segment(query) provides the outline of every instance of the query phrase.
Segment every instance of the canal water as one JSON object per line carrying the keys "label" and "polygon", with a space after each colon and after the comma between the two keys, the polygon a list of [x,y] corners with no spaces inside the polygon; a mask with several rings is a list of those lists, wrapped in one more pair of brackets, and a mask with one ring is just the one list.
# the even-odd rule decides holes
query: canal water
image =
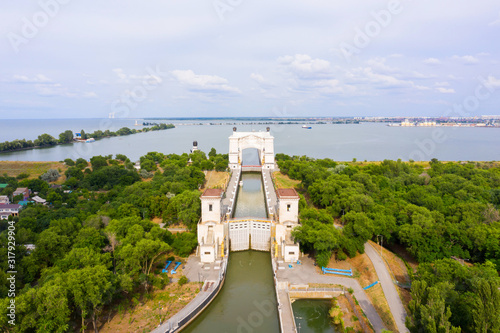
{"label": "canal water", "polygon": [[229,262],[226,279],[223,287],[219,294],[214,300],[189,326],[184,329],[181,333],[252,333],[263,332],[276,333],[280,332],[277,310],[277,304],[273,280],[270,252],[248,251],[242,252],[232,252],[229,257]]}
{"label": "canal water", "polygon": [[297,327],[300,325],[300,333],[334,333],[336,332],[329,316],[329,310],[331,307],[331,300],[313,299],[299,299],[292,303],[292,307]]}
{"label": "canal water", "polygon": [[[226,279],[223,287],[219,294],[209,306],[187,327],[181,332],[185,333],[250,333],[265,332],[276,333],[280,331],[270,253],[256,251],[230,252]],[[236,217],[250,216],[255,217],[266,217],[265,201],[260,173],[242,173],[243,186],[240,186],[235,213]]]}
{"label": "canal water", "polygon": [[234,212],[233,217],[238,218],[248,217],[267,218],[267,211],[265,203],[265,198],[263,190],[262,179],[261,173],[242,173],[241,179],[242,185],[239,186],[237,199]]}

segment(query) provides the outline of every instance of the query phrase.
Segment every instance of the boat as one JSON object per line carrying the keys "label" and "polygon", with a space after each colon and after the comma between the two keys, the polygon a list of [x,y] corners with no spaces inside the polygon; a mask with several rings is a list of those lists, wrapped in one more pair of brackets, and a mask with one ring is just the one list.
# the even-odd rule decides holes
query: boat
{"label": "boat", "polygon": [[140,124],[138,124],[138,120],[135,120],[135,122],[134,126],[140,126]]}
{"label": "boat", "polygon": [[93,138],[88,138],[90,139],[86,139],[85,142],[86,143],[90,143],[95,142],[95,139]]}
{"label": "boat", "polygon": [[312,127],[311,126],[303,125],[302,128],[305,129],[312,129]]}

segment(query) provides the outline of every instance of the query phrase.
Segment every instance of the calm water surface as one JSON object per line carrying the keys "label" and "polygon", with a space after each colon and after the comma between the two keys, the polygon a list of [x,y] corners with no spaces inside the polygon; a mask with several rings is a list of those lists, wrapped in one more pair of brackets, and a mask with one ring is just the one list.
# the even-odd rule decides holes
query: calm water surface
{"label": "calm water surface", "polygon": [[301,299],[292,302],[292,307],[297,327],[300,325],[300,333],[335,333],[335,330],[328,313],[331,306],[331,300]]}
{"label": "calm water surface", "polygon": [[265,205],[265,200],[260,173],[242,173],[241,181],[243,182],[243,186],[239,186],[237,200],[233,217],[237,218],[248,217],[267,218],[267,211]]}
{"label": "calm water surface", "polygon": [[[384,124],[368,123],[347,125],[314,125],[311,130],[302,129],[300,125],[269,125],[272,134],[275,138],[275,152],[293,155],[305,155],[316,158],[330,158],[341,161],[362,160],[376,161],[385,159],[422,160],[438,159],[459,161],[476,160],[483,161],[500,160],[500,128],[459,128],[389,127]],[[207,153],[213,146],[220,153],[228,153],[228,138],[232,133],[233,125],[207,126],[180,125],[174,129],[105,139],[89,144],[78,143],[50,148],[0,154],[0,160],[57,161],[67,158],[75,159],[81,157],[87,159],[96,155],[123,154],[134,160],[150,151],[181,154],[190,151],[193,141],[198,141],[199,148]],[[87,132],[104,128],[99,124],[109,120],[90,119],[78,120],[4,120],[0,126],[0,141],[26,138],[33,139],[45,132],[57,137],[59,133],[67,129],[77,132],[84,128]],[[125,126],[135,129],[134,120],[114,119],[110,126],[112,130]],[[265,130],[266,125],[238,125],[238,131]]]}
{"label": "calm water surface", "polygon": [[186,333],[251,333],[261,332],[278,333],[280,329],[277,308],[272,272],[270,252],[248,251],[242,252],[231,252],[225,284],[219,294],[204,312],[181,332]]}

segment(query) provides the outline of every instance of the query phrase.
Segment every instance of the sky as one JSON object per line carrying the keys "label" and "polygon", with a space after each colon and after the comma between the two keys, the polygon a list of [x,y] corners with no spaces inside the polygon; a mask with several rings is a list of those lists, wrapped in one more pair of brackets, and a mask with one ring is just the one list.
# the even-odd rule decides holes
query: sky
{"label": "sky", "polygon": [[500,2],[496,0],[471,1],[467,0],[370,0],[316,0],[312,1],[282,0],[106,0],[33,0],[27,1],[3,1],[0,5],[0,119],[85,118],[107,118],[112,114],[117,118],[166,117],[261,117],[428,116],[475,116],[500,114]]}

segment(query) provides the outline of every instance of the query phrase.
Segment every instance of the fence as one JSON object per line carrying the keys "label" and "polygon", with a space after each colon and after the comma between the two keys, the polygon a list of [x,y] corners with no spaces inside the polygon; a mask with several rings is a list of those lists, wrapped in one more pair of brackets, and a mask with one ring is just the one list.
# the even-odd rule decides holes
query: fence
{"label": "fence", "polygon": [[372,330],[368,328],[365,322],[365,318],[364,315],[360,314],[360,313],[356,307],[356,305],[353,300],[351,294],[348,292],[344,294],[346,297],[352,308],[355,315],[359,320],[359,322],[362,327],[362,331],[365,332],[372,332]]}

